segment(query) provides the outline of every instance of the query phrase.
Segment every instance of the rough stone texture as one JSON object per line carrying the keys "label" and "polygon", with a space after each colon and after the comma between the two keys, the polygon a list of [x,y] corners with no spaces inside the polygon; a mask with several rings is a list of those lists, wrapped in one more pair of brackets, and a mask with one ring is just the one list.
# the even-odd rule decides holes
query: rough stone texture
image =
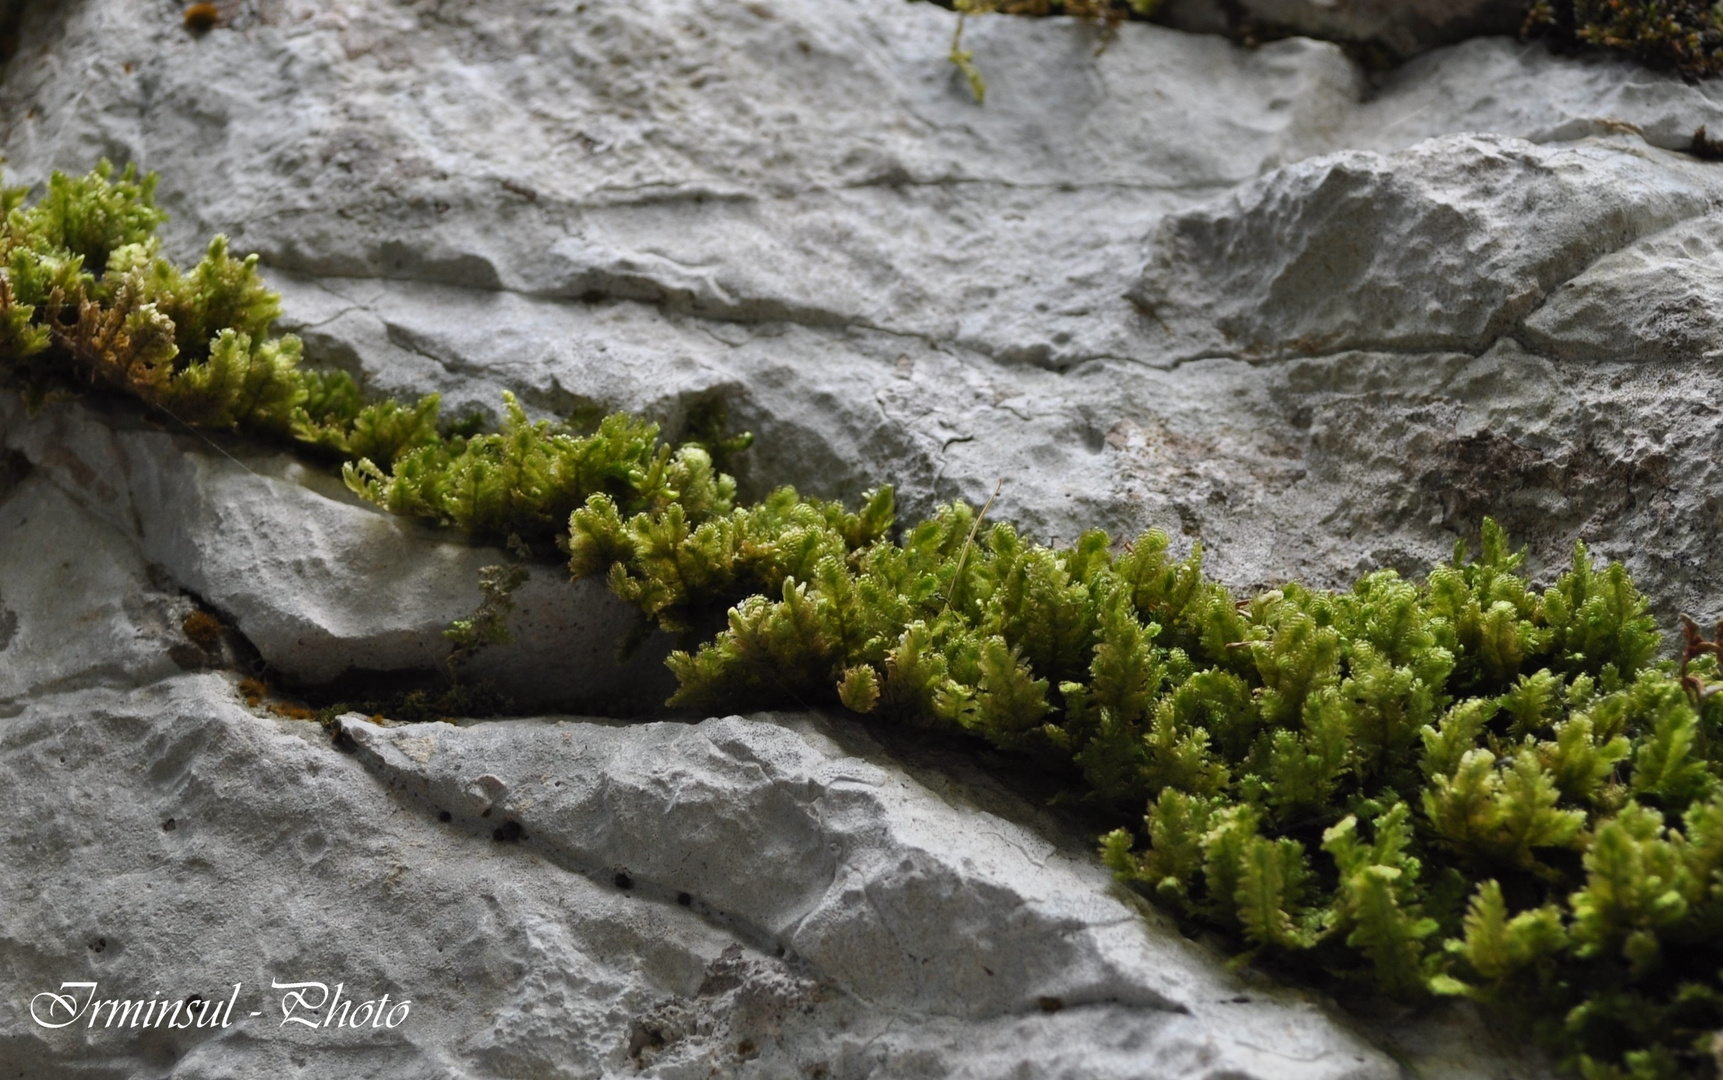
{"label": "rough stone texture", "polygon": [[[1104,870],[1023,822],[1029,811],[996,791],[986,811],[957,783],[931,790],[892,762],[852,724],[767,717],[617,728],[580,722],[377,728],[353,717],[358,757],[337,753],[313,724],[253,716],[221,676],[195,674],[129,693],[107,690],[43,696],[0,728],[0,784],[32,795],[32,810],[0,825],[0,932],[7,989],[0,1066],[36,1077],[363,1075],[379,1077],[817,1076],[856,1077],[1132,1076],[1326,1078],[1395,1077],[1395,1063],[1300,995],[1239,982],[1205,953],[1114,899]],[[36,1027],[25,1014],[30,994],[95,980],[100,995],[227,998],[241,985],[231,1027],[212,1033]],[[348,998],[412,1003],[396,1030],[307,1029],[286,1024],[277,982],[345,982]]]}
{"label": "rough stone texture", "polygon": [[1718,359],[1723,352],[1723,222],[1713,215],[1683,222],[1597,259],[1566,283],[1523,323],[1526,343],[1533,349],[1563,359],[1605,362],[1615,359],[1653,363]]}
{"label": "rough stone texture", "polygon": [[[1469,40],[1372,77],[1335,44],[1291,38],[1254,50],[1158,27],[979,18],[964,34],[992,88],[982,108],[947,62],[951,13],[895,0],[244,1],[201,39],[183,31],[177,4],[31,3],[0,89],[0,151],[21,183],[107,155],[161,170],[172,251],[189,259],[217,229],[260,254],[313,361],[349,369],[377,393],[442,392],[451,410],[494,409],[505,388],[543,415],[633,409],[677,429],[693,406],[718,401],[760,438],[741,466],[748,494],[785,482],[832,497],[894,482],[906,517],[1007,484],[992,513],[1046,540],[1159,527],[1206,547],[1210,571],[1242,588],[1297,576],[1336,585],[1379,565],[1420,573],[1494,513],[1549,574],[1579,540],[1628,564],[1662,616],[1723,614],[1723,381],[1716,338],[1722,167],[1682,154],[1700,125],[1723,132],[1723,92],[1602,59],[1565,60],[1505,38]],[[88,1040],[57,1045],[8,1015],[7,1064],[91,1075],[279,1075],[313,1049],[321,1067],[388,1075],[506,1076],[623,1073],[789,1075],[823,1060],[831,1075],[1142,1076],[1146,1059],[1174,1076],[1380,1075],[1383,1056],[1279,1049],[1358,1046],[1333,1013],[1274,994],[1223,1008],[1211,960],[1120,908],[1077,841],[920,770],[908,775],[835,727],[802,718],[623,728],[587,723],[412,730],[351,727],[365,762],[334,753],[296,724],[244,711],[221,676],[176,671],[234,664],[245,643],[300,680],[439,664],[442,626],[472,609],[488,552],[357,504],[333,479],[254,446],[207,443],[104,403],[53,404],[32,418],[0,395],[0,763],[17,806],[0,860],[0,981],[13,990],[90,971],[190,988],[315,972],[426,996],[425,1022],[391,1043],[237,1031],[195,1044]],[[626,711],[663,695],[653,657],[621,670],[604,655],[628,619],[595,588],[564,585],[548,567],[521,598],[519,647],[480,658],[521,693]],[[1535,1076],[1447,1014],[1371,1029],[1430,1075]],[[229,621],[234,645],[194,656],[179,622],[196,603]],[[1022,960],[980,978],[957,962],[991,949]],[[516,845],[491,840],[500,812],[526,833]],[[203,939],[174,918],[211,904]],[[1047,994],[1084,1004],[1043,1015]]]}
{"label": "rough stone texture", "polygon": [[150,588],[146,567],[129,539],[88,513],[42,476],[26,477],[0,504],[0,636],[0,715],[16,711],[26,699],[70,685],[139,685],[177,673],[181,666],[202,666],[202,651],[184,637],[179,625],[192,606],[174,592]]}
{"label": "rough stone texture", "polygon": [[[474,547],[418,523],[376,513],[330,478],[284,456],[156,430],[132,418],[65,403],[31,417],[14,396],[0,397],[0,444],[41,469],[58,517],[39,520],[37,533],[18,538],[18,549],[67,562],[66,573],[85,574],[111,563],[121,575],[149,564],[159,576],[221,615],[286,680],[316,685],[365,672],[438,671],[451,649],[442,631],[479,606],[479,568],[510,560],[501,550]],[[655,638],[625,666],[612,660],[616,644],[633,626],[637,616],[595,580],[573,583],[556,566],[533,566],[531,579],[516,593],[509,644],[485,650],[468,668],[472,676],[504,683],[519,705],[600,706],[620,713],[651,710],[675,685],[660,664],[665,643]],[[67,596],[76,602],[120,591],[106,582],[49,585],[51,568],[28,560],[0,569],[0,595]],[[20,667],[16,695],[0,675],[0,699],[54,686],[59,666],[73,673],[84,669],[49,636],[25,635],[19,644],[54,660],[51,668]],[[53,541],[56,533],[89,536],[87,566]],[[55,605],[38,614],[46,627],[78,617]],[[156,655],[158,631],[139,629],[144,655]],[[97,646],[117,658],[137,645]],[[14,512],[26,521],[36,502]]]}
{"label": "rough stone texture", "polygon": [[1156,14],[1170,25],[1195,32],[1299,35],[1372,47],[1391,59],[1403,59],[1474,36],[1517,32],[1525,20],[1528,5],[1521,0],[1165,0]]}
{"label": "rough stone texture", "polygon": [[1354,148],[1391,151],[1437,135],[1457,133],[1497,133],[1540,143],[1574,142],[1589,136],[1631,134],[1660,149],[1689,150],[1698,127],[1723,124],[1723,87],[1714,81],[1693,86],[1634,67],[1618,59],[1593,54],[1569,59],[1552,58],[1540,44],[1486,37],[1420,57],[1381,77],[1375,94],[1358,109],[1349,125],[1347,142]]}
{"label": "rough stone texture", "polygon": [[[1705,215],[1723,194],[1723,178],[1714,167],[1643,147],[1639,140],[1552,146],[1490,136],[1449,136],[1393,154],[1354,152],[1325,156],[1278,169],[1229,198],[1163,219],[1151,244],[1153,257],[1132,297],[1169,332],[1175,357],[1238,356],[1256,359],[1370,349],[1403,351],[1484,350],[1542,304],[1551,288],[1571,281],[1600,258],[1653,233]],[[1709,252],[1653,248],[1664,262],[1701,262]]]}
{"label": "rough stone texture", "polygon": [[[1557,382],[1620,394],[1594,430],[1543,425],[1531,444],[1491,428],[1507,488],[1556,510],[1515,519],[1541,566],[1564,562],[1576,528],[1600,554],[1628,558],[1665,613],[1716,607],[1717,558],[1686,546],[1686,523],[1705,519],[1712,454],[1658,467],[1716,435],[1703,415],[1685,416],[1664,445],[1636,434],[1664,424],[1664,382],[1707,383],[1709,367],[1601,369],[1518,322],[1593,260],[1684,219],[1706,217],[1717,170],[1676,153],[1702,124],[1723,131],[1717,91],[1607,60],[1568,61],[1505,39],[1482,39],[1422,56],[1372,88],[1337,46],[1293,38],[1254,51],[1155,27],[1128,25],[1098,54],[1094,29],[1058,20],[979,19],[965,37],[994,88],[981,108],[946,61],[951,14],[926,6],[853,0],[731,4],[658,1],[569,7],[262,3],[234,9],[227,27],[195,39],[159,11],[120,3],[34,6],[0,95],[5,154],[24,180],[107,153],[161,167],[175,250],[189,257],[216,228],[261,252],[314,359],[353,370],[378,392],[442,391],[453,409],[494,408],[504,387],[546,413],[640,410],[676,427],[694,403],[718,399],[761,438],[742,468],[752,494],[780,482],[847,499],[890,479],[911,517],[955,496],[978,503],[1008,476],[996,512],[1051,540],[1097,524],[1127,535],[1153,525],[1204,540],[1215,572],[1247,587],[1301,574],[1334,584],[1371,565],[1425,567],[1478,525],[1473,504],[1445,497],[1477,476],[1476,431],[1425,420],[1430,388],[1379,387],[1371,415],[1317,424],[1331,392],[1308,399],[1286,365],[1261,360],[1311,346],[1349,372],[1341,347],[1480,354],[1503,334],[1559,365]],[[1429,278],[1372,283],[1383,309],[1348,311],[1345,267],[1325,270],[1328,322],[1297,309],[1267,321],[1217,282],[1304,292],[1275,258],[1200,252],[1206,279],[1176,260],[1178,238],[1240,215],[1238,198],[1281,198],[1313,254],[1357,234],[1374,270],[1413,273],[1420,250],[1436,259]],[[1145,267],[1178,285],[1177,335],[1141,303]],[[1347,223],[1348,197],[1375,201],[1395,249]],[[1226,313],[1254,337],[1248,354],[1184,318]],[[1607,515],[1558,480],[1574,471],[1607,478]],[[1332,458],[1321,436],[1368,447],[1371,467]],[[1683,294],[1705,261],[1683,258],[1692,269],[1647,284]],[[1277,235],[1261,213],[1237,221],[1258,246]],[[1519,216],[1536,196],[1536,229]]]}

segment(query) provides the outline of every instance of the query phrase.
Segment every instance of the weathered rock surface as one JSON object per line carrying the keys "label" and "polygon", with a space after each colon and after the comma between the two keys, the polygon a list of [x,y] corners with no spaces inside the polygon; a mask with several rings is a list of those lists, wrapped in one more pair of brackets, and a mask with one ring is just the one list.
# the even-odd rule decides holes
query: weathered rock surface
{"label": "weathered rock surface", "polygon": [[[86,574],[112,562],[121,575],[151,565],[185,613],[191,606],[176,595],[183,590],[227,620],[277,673],[294,682],[317,684],[370,672],[435,672],[451,651],[442,631],[480,605],[479,568],[509,561],[509,556],[370,509],[334,480],[287,457],[158,430],[127,416],[105,417],[78,404],[62,404],[31,417],[13,395],[0,399],[0,445],[38,465],[58,517],[38,518],[38,532],[18,537],[16,549],[41,556],[0,569],[0,596],[47,588],[78,603],[122,591],[108,582],[50,586],[53,562],[66,561],[65,573]],[[626,665],[614,661],[615,648],[637,617],[597,581],[571,583],[556,566],[533,566],[531,579],[515,595],[511,643],[486,650],[467,670],[507,686],[520,706],[592,704],[622,713],[651,710],[675,685],[658,662],[666,650],[656,638]],[[54,659],[47,669],[20,656],[15,694],[0,680],[0,701],[54,685],[50,672],[66,665],[68,678],[85,669],[47,631],[49,625],[84,617],[56,607],[24,605],[45,627],[19,642]],[[191,645],[174,619],[156,617],[140,646],[91,644],[116,662],[128,650],[152,656]],[[54,541],[64,533],[88,536],[88,565]],[[37,503],[27,499],[15,513],[26,521]]]}
{"label": "weathered rock surface", "polygon": [[[1334,585],[1379,565],[1422,571],[1493,513],[1552,570],[1578,540],[1628,564],[1661,613],[1723,614],[1723,379],[1717,346],[1723,167],[1684,154],[1699,126],[1723,133],[1723,92],[1604,60],[1565,60],[1505,38],[1470,40],[1370,77],[1336,44],[1291,38],[1254,50],[1158,27],[1127,25],[1112,40],[1065,20],[976,19],[964,33],[992,88],[981,108],[949,64],[951,13],[892,0],[604,0],[488,3],[272,0],[223,5],[224,26],[195,38],[172,5],[30,3],[0,89],[0,151],[21,183],[107,155],[161,170],[173,252],[193,258],[215,230],[260,253],[314,362],[347,368],[378,393],[442,393],[451,412],[494,408],[506,388],[542,415],[632,409],[679,428],[693,406],[718,401],[760,438],[741,466],[750,493],[784,482],[843,498],[892,481],[907,517],[1008,483],[993,512],[1045,540],[1159,527],[1206,546],[1211,572],[1240,587],[1299,576]],[[86,975],[144,995],[325,978],[426,1003],[396,1035],[237,1027],[200,1040],[45,1031],[10,1012],[0,1061],[44,1075],[281,1075],[297,1067],[396,1076],[682,1075],[967,1075],[1376,1076],[1395,1069],[1326,1009],[1258,987],[1238,994],[1206,955],[1127,911],[1061,825],[891,762],[844,725],[789,717],[632,727],[573,722],[398,729],[349,724],[359,757],[336,754],[307,725],[245,710],[223,676],[180,669],[234,665],[236,652],[195,646],[181,624],[194,605],[214,610],[277,671],[310,683],[357,671],[436,669],[443,627],[478,604],[477,569],[504,556],[361,506],[333,478],[257,447],[204,441],[103,403],[55,403],[34,416],[0,395],[0,766],[18,806],[0,854],[2,1007]],[[517,646],[479,659],[523,698],[631,712],[666,690],[653,656],[621,669],[608,656],[630,617],[602,593],[543,571],[520,597]],[[1535,1075],[1445,1018],[1392,1033],[1426,1075]],[[1310,5],[1366,28],[1386,7]]]}
{"label": "weathered rock surface", "polygon": [[25,700],[72,685],[138,686],[179,672],[181,663],[202,665],[201,650],[184,638],[179,625],[192,606],[174,590],[151,588],[147,568],[129,539],[87,512],[48,479],[29,475],[0,502],[0,634],[0,716],[17,710]]}
{"label": "weathered rock surface", "polygon": [[[1709,217],[1716,168],[1676,153],[1702,124],[1723,131],[1717,91],[1607,60],[1568,61],[1507,39],[1480,39],[1423,56],[1373,87],[1337,46],[1293,38],[1249,52],[1220,40],[1132,24],[1098,53],[1094,29],[1060,20],[978,19],[964,37],[994,88],[980,108],[947,62],[951,14],[929,7],[868,2],[660,3],[557,8],[256,4],[201,39],[161,13],[123,4],[33,6],[1,93],[8,161],[25,180],[108,153],[162,167],[174,243],[188,257],[217,228],[262,253],[315,360],[352,369],[378,392],[442,392],[452,409],[494,408],[504,387],[547,413],[631,408],[676,426],[694,403],[719,400],[760,437],[743,470],[753,493],[780,482],[850,499],[888,479],[911,517],[955,496],[978,502],[1009,476],[996,512],[1051,540],[1097,524],[1127,535],[1152,525],[1203,539],[1217,573],[1244,586],[1305,574],[1333,584],[1372,564],[1422,568],[1477,527],[1474,503],[1445,497],[1471,482],[1474,430],[1423,426],[1430,389],[1380,388],[1365,430],[1373,467],[1328,458],[1327,390],[1309,400],[1276,357],[1380,349],[1427,358],[1518,340],[1566,386],[1599,380],[1619,397],[1596,430],[1544,425],[1532,444],[1491,428],[1500,485],[1545,509],[1510,519],[1546,566],[1564,561],[1577,528],[1598,553],[1628,560],[1665,613],[1716,607],[1714,557],[1684,549],[1686,522],[1704,517],[1710,452],[1662,473],[1655,456],[1707,445],[1716,431],[1698,414],[1671,428],[1669,449],[1632,433],[1662,425],[1661,387],[1713,377],[1693,356],[1654,371],[1604,347],[1546,344],[1534,309],[1594,261],[1665,228]],[[1650,310],[1686,305],[1707,261],[1688,252],[1679,272],[1648,278]],[[1190,252],[1204,229],[1237,220],[1242,248]],[[1556,477],[1608,475],[1607,515]],[[1273,248],[1280,227],[1299,230],[1307,266]],[[1141,302],[1157,280],[1176,302],[1164,313]],[[1420,428],[1416,441],[1384,433],[1376,420]],[[1370,207],[1369,229],[1350,219],[1351,198]],[[1382,274],[1355,297],[1347,274]]]}
{"label": "weathered rock surface", "polygon": [[[33,808],[0,826],[0,931],[7,988],[0,1065],[36,1076],[280,1076],[295,1071],[387,1077],[769,1076],[1127,1076],[1394,1077],[1398,1066],[1311,1002],[1223,974],[1213,958],[1114,899],[1104,870],[1010,816],[1029,812],[996,791],[986,812],[955,783],[930,791],[849,724],[773,716],[625,727],[568,721],[382,729],[352,717],[358,757],[338,753],[313,724],[254,716],[220,675],[187,675],[132,692],[106,690],[42,696],[0,727],[0,782]],[[228,1000],[240,985],[230,1027],[179,1032],[30,1024],[29,997],[68,982],[97,982],[97,997]],[[348,1000],[411,1003],[395,1028],[290,1025],[274,983],[343,982]]]}
{"label": "weathered rock surface", "polygon": [[[1152,258],[1133,296],[1170,333],[1176,357],[1241,356],[1256,359],[1362,350],[1481,352],[1542,306],[1551,289],[1573,280],[1599,259],[1675,225],[1705,216],[1723,195],[1723,174],[1709,165],[1645,147],[1640,141],[1547,146],[1490,136],[1449,136],[1391,154],[1349,151],[1280,168],[1228,198],[1164,218],[1151,244]],[[1710,251],[1660,247],[1661,262],[1702,263]]]}
{"label": "weathered rock surface", "polygon": [[1557,358],[1599,362],[1615,360],[1661,363],[1717,359],[1723,351],[1723,219],[1710,215],[1691,219],[1619,249],[1589,264],[1524,321],[1523,330],[1527,346]]}

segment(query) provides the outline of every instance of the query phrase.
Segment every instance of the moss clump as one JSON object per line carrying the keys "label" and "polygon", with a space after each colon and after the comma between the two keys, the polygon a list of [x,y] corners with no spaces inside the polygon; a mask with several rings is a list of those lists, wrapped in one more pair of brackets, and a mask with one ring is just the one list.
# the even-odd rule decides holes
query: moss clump
{"label": "moss clump", "polygon": [[1105,533],[1089,532],[1071,549],[1044,548],[956,503],[891,540],[891,492],[878,491],[857,514],[782,490],[765,502],[691,528],[677,508],[625,517],[598,495],[570,519],[574,573],[606,572],[614,590],[669,626],[687,626],[693,611],[737,598],[716,641],[670,658],[681,685],[674,702],[705,709],[791,703],[830,705],[922,727],[965,733],[1064,770],[1071,793],[1121,823],[1103,842],[1104,857],[1123,879],[1191,918],[1229,931],[1273,963],[1367,984],[1400,996],[1467,995],[1513,1008],[1586,1076],[1689,1076],[1713,1069],[1710,1040],[1723,1021],[1723,698],[1714,696],[1718,645],[1692,636],[1681,671],[1651,663],[1659,638],[1622,566],[1595,567],[1582,546],[1553,587],[1532,590],[1497,527],[1487,522],[1479,558],[1456,557],[1419,583],[1378,571],[1343,593],[1291,585],[1242,601],[1202,575],[1200,550],[1175,560],[1166,535],[1150,532],[1117,553]]}
{"label": "moss clump", "polygon": [[1546,33],[1557,46],[1574,47],[1586,45],[1625,53],[1651,68],[1673,70],[1689,79],[1713,76],[1723,69],[1723,5],[1703,0],[1540,0],[1531,7],[1526,23],[1525,34]]}
{"label": "moss clump", "polygon": [[[154,204],[155,179],[128,168],[117,178],[107,162],[79,179],[55,173],[33,206],[22,187],[0,190],[0,383],[10,383],[35,401],[90,389],[124,393],[187,427],[238,433],[286,444],[323,459],[347,459],[346,480],[355,491],[391,510],[459,527],[487,539],[549,540],[591,493],[605,492],[630,510],[662,509],[674,500],[696,517],[728,511],[735,483],[715,469],[704,445],[670,446],[661,442],[657,425],[624,415],[607,416],[590,435],[547,422],[531,422],[512,397],[505,397],[503,429],[489,436],[439,422],[439,398],[430,394],[412,405],[389,399],[366,404],[350,375],[305,369],[297,337],[269,335],[281,308],[257,272],[257,257],[233,258],[226,238],[217,235],[196,267],[185,273],[162,256],[155,230],[166,217]],[[700,437],[725,454],[745,447],[748,437],[722,438],[707,420]]]}
{"label": "moss clump", "polygon": [[546,539],[560,531],[570,513],[595,493],[604,493],[632,511],[663,510],[672,505],[697,521],[729,511],[735,490],[734,479],[715,470],[711,455],[702,445],[691,443],[675,449],[659,440],[658,425],[619,413],[602,419],[596,432],[584,436],[547,421],[531,422],[512,395],[506,394],[503,430],[494,434],[437,438],[399,452],[387,470],[366,457],[343,467],[348,487],[389,511],[457,526],[480,536]]}
{"label": "moss clump", "polygon": [[194,609],[182,619],[182,631],[190,641],[206,651],[214,651],[219,647],[225,629],[218,618],[203,609]]}
{"label": "moss clump", "polygon": [[293,336],[271,337],[268,331],[280,313],[278,297],[262,285],[255,256],[235,260],[224,237],[216,236],[194,269],[185,273],[162,256],[155,229],[167,216],[154,206],[155,176],[139,177],[130,166],[116,179],[106,161],[84,177],[53,174],[41,199],[27,207],[25,188],[0,189],[0,265],[0,376],[36,400],[90,388],[126,393],[192,427],[239,432],[338,453],[372,453],[392,459],[401,450],[435,438],[435,397],[407,409],[393,402],[362,407],[357,387],[345,373],[319,374],[301,369],[301,344]]}

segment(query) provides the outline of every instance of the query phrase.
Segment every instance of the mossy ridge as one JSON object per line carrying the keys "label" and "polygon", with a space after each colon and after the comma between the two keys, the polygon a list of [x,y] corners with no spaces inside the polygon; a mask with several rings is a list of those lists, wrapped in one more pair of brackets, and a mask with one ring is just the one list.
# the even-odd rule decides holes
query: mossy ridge
{"label": "mossy ridge", "polygon": [[[727,607],[728,629],[701,648],[671,657],[685,705],[809,702],[966,734],[1063,768],[1071,794],[1119,822],[1101,850],[1120,877],[1190,917],[1235,933],[1255,955],[1409,996],[1467,994],[1516,1010],[1587,1077],[1661,1077],[1715,1072],[1714,1033],[1723,1027],[1723,697],[1716,694],[1723,628],[1709,641],[1689,624],[1681,666],[1652,662],[1658,642],[1644,602],[1619,564],[1595,567],[1583,547],[1551,588],[1532,590],[1500,530],[1486,522],[1477,559],[1462,549],[1420,583],[1377,571],[1344,593],[1289,585],[1242,602],[1203,575],[1201,548],[1174,559],[1167,536],[1153,531],[1118,550],[1103,532],[1086,532],[1071,549],[1043,548],[959,502],[900,531],[889,487],[873,491],[857,511],[781,489],[755,506],[733,506],[734,485],[712,462],[741,448],[704,421],[706,446],[666,447],[652,426],[618,415],[584,437],[529,418],[510,400],[499,434],[436,427],[435,399],[362,405],[352,380],[302,370],[297,341],[266,336],[278,301],[219,238],[196,269],[183,274],[158,255],[152,178],[102,167],[77,181],[56,175],[35,207],[8,189],[0,268],[0,375],[39,398],[93,385],[127,393],[198,426],[278,439],[314,455],[348,457],[349,483],[382,505],[488,535],[553,535],[566,511],[571,572],[607,574],[611,587],[663,627],[682,630]],[[467,630],[476,648],[492,629],[475,621]]]}
{"label": "mossy ridge", "polygon": [[280,313],[279,298],[263,286],[255,257],[233,258],[226,237],[216,236],[195,268],[184,273],[162,256],[155,231],[167,216],[154,205],[155,178],[128,168],[117,176],[105,160],[82,178],[53,173],[40,200],[28,206],[26,188],[0,188],[0,380],[22,390],[33,403],[91,388],[130,395],[187,427],[242,434],[285,445],[327,462],[343,461],[348,486],[387,509],[456,526],[487,540],[551,541],[590,494],[604,491],[633,512],[677,504],[697,518],[730,509],[735,481],[713,468],[713,453],[735,453],[749,439],[702,432],[712,450],[698,442],[669,446],[654,423],[620,414],[605,417],[591,434],[529,418],[512,396],[504,394],[502,430],[481,435],[473,422],[442,423],[437,394],[410,404],[388,399],[366,404],[349,374],[305,369],[299,339],[268,333]]}

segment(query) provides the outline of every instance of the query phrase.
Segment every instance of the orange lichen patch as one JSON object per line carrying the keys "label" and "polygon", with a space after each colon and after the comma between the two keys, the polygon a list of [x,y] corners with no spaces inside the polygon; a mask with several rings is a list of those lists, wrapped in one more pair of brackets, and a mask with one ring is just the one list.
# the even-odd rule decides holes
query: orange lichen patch
{"label": "orange lichen patch", "polygon": [[219,619],[205,611],[198,609],[188,614],[182,622],[182,629],[188,639],[206,651],[213,650],[219,645],[224,628]]}
{"label": "orange lichen patch", "polygon": [[272,714],[285,718],[303,720],[315,720],[318,716],[318,711],[299,703],[279,700],[265,700],[271,693],[269,686],[260,680],[252,678],[246,678],[239,683],[238,690],[249,706],[255,708],[261,708]]}
{"label": "orange lichen patch", "polygon": [[271,702],[266,707],[271,713],[285,718],[301,720],[312,720],[316,718],[317,714],[316,710],[297,704],[285,702]]}
{"label": "orange lichen patch", "polygon": [[256,679],[246,678],[239,683],[238,690],[249,706],[256,707],[268,693],[268,688],[266,684]]}
{"label": "orange lichen patch", "polygon": [[193,3],[184,10],[183,18],[186,28],[195,33],[203,33],[215,27],[220,19],[220,11],[214,3]]}

